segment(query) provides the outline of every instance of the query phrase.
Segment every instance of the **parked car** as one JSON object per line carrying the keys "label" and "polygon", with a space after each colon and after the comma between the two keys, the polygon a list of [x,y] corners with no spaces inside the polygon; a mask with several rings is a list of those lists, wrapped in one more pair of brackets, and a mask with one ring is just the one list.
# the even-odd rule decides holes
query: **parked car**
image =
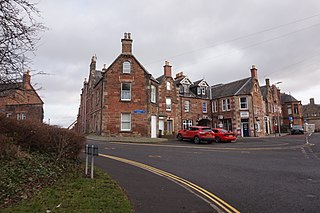
{"label": "parked car", "polygon": [[291,134],[304,134],[304,130],[302,126],[300,125],[293,125],[291,130]]}
{"label": "parked car", "polygon": [[236,135],[234,133],[221,128],[213,128],[212,130],[214,134],[216,142],[236,142]]}
{"label": "parked car", "polygon": [[215,138],[214,136],[211,128],[206,126],[191,126],[187,129],[183,129],[178,131],[177,138],[180,142],[181,141],[185,139],[193,140],[196,145],[202,141],[205,141],[209,143],[210,145],[214,140],[215,142]]}

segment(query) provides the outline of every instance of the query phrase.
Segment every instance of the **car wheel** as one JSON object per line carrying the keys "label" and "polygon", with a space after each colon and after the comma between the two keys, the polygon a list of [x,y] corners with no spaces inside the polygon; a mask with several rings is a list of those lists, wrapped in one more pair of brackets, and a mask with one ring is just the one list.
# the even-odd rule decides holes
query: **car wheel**
{"label": "car wheel", "polygon": [[179,141],[183,141],[183,138],[181,134],[178,134],[177,138]]}
{"label": "car wheel", "polygon": [[215,138],[215,139],[217,143],[220,143],[221,141],[222,140],[218,137]]}
{"label": "car wheel", "polygon": [[200,142],[200,138],[197,136],[194,137],[194,142],[195,144],[199,144]]}

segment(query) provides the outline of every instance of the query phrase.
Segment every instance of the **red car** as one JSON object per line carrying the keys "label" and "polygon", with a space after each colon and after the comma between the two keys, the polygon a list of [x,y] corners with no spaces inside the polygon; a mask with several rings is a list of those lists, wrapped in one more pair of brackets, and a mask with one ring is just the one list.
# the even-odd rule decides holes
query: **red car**
{"label": "red car", "polygon": [[196,145],[202,141],[207,141],[210,145],[214,140],[215,142],[215,138],[214,136],[211,128],[206,126],[191,126],[187,129],[179,130],[177,135],[177,139],[181,142],[184,138],[185,139],[193,140]]}
{"label": "red car", "polygon": [[232,132],[228,131],[224,129],[218,128],[213,128],[212,130],[215,137],[216,142],[236,142],[236,135]]}

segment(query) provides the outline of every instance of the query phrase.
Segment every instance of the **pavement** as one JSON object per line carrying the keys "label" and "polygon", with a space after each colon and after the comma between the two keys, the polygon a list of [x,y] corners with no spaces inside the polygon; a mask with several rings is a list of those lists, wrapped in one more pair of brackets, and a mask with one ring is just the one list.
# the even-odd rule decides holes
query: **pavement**
{"label": "pavement", "polygon": [[[87,139],[92,140],[102,141],[115,142],[122,142],[141,143],[161,143],[169,141],[167,140],[169,139],[165,138],[156,138],[138,137],[140,136],[134,137],[110,137],[97,135],[93,134],[90,134],[86,136]],[[283,137],[288,135],[288,133],[281,133],[280,137],[278,133],[275,135],[276,134],[271,134],[266,136],[256,137],[238,137],[237,140],[240,141],[244,140],[245,139],[251,141],[249,140],[253,140],[257,138],[268,138]],[[172,140],[177,140],[174,138],[168,140]]]}
{"label": "pavement", "polygon": [[134,142],[151,143],[157,143],[166,142],[169,140],[165,138],[154,138],[138,137],[111,137],[103,136],[92,134],[86,136],[87,139],[100,141],[117,142]]}

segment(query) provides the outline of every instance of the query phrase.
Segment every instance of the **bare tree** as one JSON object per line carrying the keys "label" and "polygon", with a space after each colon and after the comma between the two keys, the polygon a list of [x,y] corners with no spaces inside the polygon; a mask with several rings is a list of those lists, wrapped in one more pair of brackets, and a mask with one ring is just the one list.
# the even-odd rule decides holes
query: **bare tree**
{"label": "bare tree", "polygon": [[[9,86],[15,84],[21,80],[24,71],[27,69],[28,65],[31,61],[30,54],[35,54],[37,44],[40,39],[39,34],[46,29],[44,25],[36,20],[40,17],[40,13],[36,6],[36,3],[30,3],[26,0],[0,0],[0,85],[8,85],[6,86],[2,86],[3,90]],[[1,93],[1,86],[0,91]]]}

